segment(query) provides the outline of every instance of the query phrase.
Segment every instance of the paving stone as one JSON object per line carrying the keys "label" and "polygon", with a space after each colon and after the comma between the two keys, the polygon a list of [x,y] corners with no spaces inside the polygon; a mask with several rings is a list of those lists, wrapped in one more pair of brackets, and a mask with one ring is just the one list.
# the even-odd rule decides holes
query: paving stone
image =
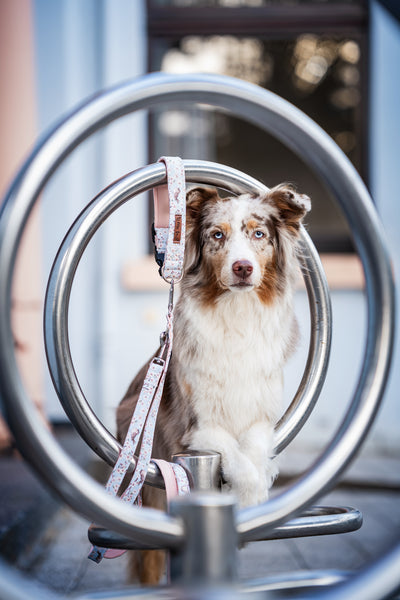
{"label": "paving stone", "polygon": [[270,540],[250,543],[238,552],[239,568],[239,577],[242,579],[261,577],[270,574],[275,574],[288,571],[302,569],[303,565],[294,545],[292,540]]}
{"label": "paving stone", "polygon": [[27,553],[18,561],[18,566],[33,579],[47,586],[52,590],[66,594],[78,591],[92,591],[114,587],[122,587],[127,584],[126,572],[127,568],[127,559],[126,555],[114,560],[105,560],[99,565],[87,558],[90,548],[90,544],[87,537],[88,522],[75,514],[67,508],[62,508],[52,520],[44,535],[39,539],[35,549]]}
{"label": "paving stone", "polygon": [[363,525],[359,530],[343,534],[309,537],[286,540],[278,540],[249,544],[241,556],[240,577],[260,577],[275,573],[301,569],[318,570],[332,569],[342,571],[353,571],[363,566],[369,561],[378,557],[396,541],[400,541],[400,491],[345,489],[339,488],[319,500],[317,504],[329,506],[349,506],[359,509],[363,514]]}

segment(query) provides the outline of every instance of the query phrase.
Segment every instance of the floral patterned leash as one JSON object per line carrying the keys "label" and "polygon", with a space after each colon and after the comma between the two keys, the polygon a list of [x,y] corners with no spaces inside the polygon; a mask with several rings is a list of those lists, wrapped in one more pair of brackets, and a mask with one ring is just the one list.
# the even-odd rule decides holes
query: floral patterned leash
{"label": "floral patterned leash", "polygon": [[[177,157],[163,157],[158,160],[165,163],[167,176],[167,184],[154,189],[155,224],[153,230],[153,239],[155,246],[156,260],[160,267],[160,274],[170,285],[166,330],[160,335],[160,350],[150,363],[123,446],[106,485],[107,492],[112,495],[117,495],[126,474],[133,460],[141,436],[139,455],[131,481],[121,496],[123,501],[141,505],[141,490],[144,483],[151,457],[156,420],[172,350],[173,336],[174,286],[182,279],[185,241],[185,223],[186,205],[185,174],[182,160]],[[164,479],[168,502],[176,494],[180,495],[189,493],[190,489],[186,472],[181,466],[163,461],[155,460]],[[88,557],[98,563],[104,558],[115,558],[123,554],[124,550],[102,548],[93,546]]]}

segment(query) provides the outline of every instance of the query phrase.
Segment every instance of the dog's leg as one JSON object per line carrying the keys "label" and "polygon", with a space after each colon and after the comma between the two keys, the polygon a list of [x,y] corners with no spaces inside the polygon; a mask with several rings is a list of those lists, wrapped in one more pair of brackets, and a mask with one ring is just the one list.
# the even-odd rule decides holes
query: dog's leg
{"label": "dog's leg", "polygon": [[239,441],[241,450],[257,469],[259,475],[258,484],[253,491],[253,503],[259,503],[268,499],[269,490],[278,473],[278,467],[277,460],[273,458],[274,436],[274,428],[270,422],[266,421],[254,423],[241,437]]}
{"label": "dog's leg", "polygon": [[240,506],[247,506],[255,503],[254,496],[254,489],[258,490],[260,486],[260,473],[253,463],[242,451],[237,440],[228,432],[219,426],[210,426],[198,430],[191,433],[190,449],[195,450],[213,450],[221,454],[221,463],[223,476],[226,482],[225,489],[232,490],[235,494],[239,502]]}
{"label": "dog's leg", "polygon": [[166,562],[165,557],[165,551],[157,550],[145,550],[143,551],[136,551],[132,553],[133,555],[129,567],[129,580],[132,582],[139,580],[140,584],[153,586],[158,585],[165,571],[165,566]]}
{"label": "dog's leg", "polygon": [[[157,585],[160,581],[165,572],[166,560],[166,552],[161,550],[145,550],[141,551],[134,551],[130,553],[128,572],[129,580],[132,583],[139,581],[142,585]],[[143,505],[148,507],[157,508],[161,510],[165,510],[165,493],[161,490],[148,486],[144,486],[142,491]]]}

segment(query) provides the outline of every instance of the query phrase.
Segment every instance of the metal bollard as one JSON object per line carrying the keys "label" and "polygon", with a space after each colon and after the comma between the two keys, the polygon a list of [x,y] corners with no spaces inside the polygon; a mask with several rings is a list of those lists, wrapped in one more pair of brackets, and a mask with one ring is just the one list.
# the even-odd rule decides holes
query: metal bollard
{"label": "metal bollard", "polygon": [[185,529],[185,543],[182,549],[171,552],[170,569],[171,583],[178,583],[187,586],[195,585],[229,584],[237,580],[236,548],[237,544],[237,534],[234,517],[236,502],[233,495],[223,494],[217,491],[220,487],[220,454],[213,451],[191,451],[191,453],[180,453],[172,456],[172,461],[182,466],[188,474],[192,491],[191,495],[175,498],[170,505],[170,515],[179,517],[183,520]]}
{"label": "metal bollard", "polygon": [[[182,453],[173,455],[172,459],[175,463],[179,464],[186,470],[192,491],[212,492],[220,487],[220,454],[213,451],[193,451],[190,453]],[[157,544],[153,543],[149,546],[148,544],[143,545],[140,539],[136,538],[134,540],[128,536],[116,532],[99,525],[92,524],[89,529],[88,535],[92,545],[109,548],[132,549],[167,549],[171,547],[165,543]],[[185,544],[179,546],[179,552],[185,552]]]}
{"label": "metal bollard", "polygon": [[179,453],[172,455],[172,462],[177,463],[185,469],[188,475],[191,489],[197,491],[207,491],[220,488],[221,480],[220,470],[221,460],[220,454],[214,451],[192,451],[189,453]]}
{"label": "metal bollard", "polygon": [[237,534],[234,517],[236,504],[234,495],[210,491],[212,492],[195,492],[189,495],[175,498],[170,505],[170,514],[183,520],[185,531],[185,546],[177,551],[171,551],[170,558],[170,578],[172,584],[178,583],[185,586],[200,585],[214,585],[233,584],[237,579]]}

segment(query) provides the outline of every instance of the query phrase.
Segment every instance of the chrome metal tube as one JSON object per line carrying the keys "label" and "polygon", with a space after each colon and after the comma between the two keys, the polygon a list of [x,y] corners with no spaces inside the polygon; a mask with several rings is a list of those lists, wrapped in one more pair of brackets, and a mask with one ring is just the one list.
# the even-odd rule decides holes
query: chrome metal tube
{"label": "chrome metal tube", "polygon": [[[364,600],[379,600],[389,598],[395,598],[400,589],[400,544],[398,543],[389,549],[383,556],[367,565],[353,576],[349,578],[345,581],[337,584],[326,590],[319,596],[325,600],[353,600],[360,597]],[[317,598],[317,594],[313,597]]]}
{"label": "chrome metal tube", "polygon": [[212,491],[207,492],[194,492],[185,496],[176,496],[170,503],[171,514],[178,516],[184,520],[186,528],[185,551],[178,553],[171,553],[170,561],[171,571],[171,582],[191,587],[202,585],[221,585],[235,582],[237,578],[237,535],[234,516],[236,505],[233,495]]}
{"label": "chrome metal tube", "polygon": [[174,454],[171,461],[183,467],[187,473],[190,485],[190,489],[203,492],[220,489],[221,480],[221,456],[218,452],[204,450],[206,451],[194,451],[183,453]]}
{"label": "chrome metal tube", "polygon": [[309,510],[277,527],[270,531],[265,538],[259,538],[268,540],[334,534],[344,533],[357,530],[361,527],[363,519],[360,511],[350,507],[312,506]]}
{"label": "chrome metal tube", "polygon": [[[362,515],[360,511],[356,509],[348,507],[322,507],[314,506],[297,517],[286,522],[282,525],[271,530],[265,537],[261,538],[256,541],[314,536],[319,535],[329,535],[351,532],[359,529],[362,524]],[[93,524],[89,529],[89,539],[93,545],[105,547],[127,549],[140,549],[144,547],[149,547],[134,541],[126,536],[122,536],[114,532]],[[152,548],[164,548],[159,545]],[[193,473],[193,468],[189,473]],[[202,491],[206,491],[205,487]]]}
{"label": "chrome metal tube", "polygon": [[109,122],[130,112],[156,105],[174,102],[203,103],[229,111],[276,136],[315,170],[333,194],[346,217],[364,268],[368,306],[367,337],[363,364],[356,389],[346,415],[326,450],[312,468],[289,489],[261,506],[240,510],[237,517],[238,530],[242,540],[251,540],[284,521],[305,506],[332,484],[349,463],[361,445],[374,419],[384,391],[391,360],[394,326],[394,295],[392,275],[382,229],[367,190],[352,165],[326,133],[304,114],[282,99],[254,85],[228,77],[208,75],[177,75],[151,74],[112,89],[84,103],[53,130],[37,145],[11,187],[3,204],[0,223],[0,390],[11,427],[23,453],[46,482],[78,512],[122,533],[131,527],[146,538],[169,536],[172,544],[182,541],[182,528],[178,522],[156,512],[153,520],[147,511],[122,506],[91,481],[60,448],[42,424],[25,391],[15,358],[11,325],[11,289],[17,250],[29,214],[41,190],[61,162],[86,138]]}
{"label": "chrome metal tube", "polygon": [[[68,310],[71,291],[78,264],[89,242],[104,221],[127,200],[166,181],[165,164],[156,163],[130,173],[109,186],[90,202],[70,228],[59,249],[49,277],[44,310],[44,333],[46,353],[50,371],[56,391],[67,415],[81,436],[96,453],[113,466],[118,456],[119,443],[102,424],[92,410],[79,384],[73,364],[69,343]],[[302,266],[309,299],[311,327],[309,356],[298,392],[277,426],[277,445],[276,452],[280,452],[297,434],[305,422],[317,400],[324,382],[329,360],[332,324],[331,309],[328,287],[319,257],[306,231],[301,227],[302,255]],[[256,180],[230,167],[205,161],[184,161],[186,182],[212,184],[235,193],[266,193],[268,189]],[[163,482],[156,465],[151,463],[146,482],[163,488]]]}

